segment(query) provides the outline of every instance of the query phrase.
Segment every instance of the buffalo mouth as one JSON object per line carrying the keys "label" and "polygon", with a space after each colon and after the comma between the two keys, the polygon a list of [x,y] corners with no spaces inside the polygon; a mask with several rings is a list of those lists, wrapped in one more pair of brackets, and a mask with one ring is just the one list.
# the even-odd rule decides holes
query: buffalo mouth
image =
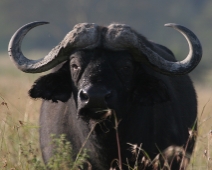
{"label": "buffalo mouth", "polygon": [[112,113],[112,110],[107,108],[82,108],[81,110],[80,108],[79,115],[79,116],[86,120],[103,120],[109,118],[107,117],[111,117]]}

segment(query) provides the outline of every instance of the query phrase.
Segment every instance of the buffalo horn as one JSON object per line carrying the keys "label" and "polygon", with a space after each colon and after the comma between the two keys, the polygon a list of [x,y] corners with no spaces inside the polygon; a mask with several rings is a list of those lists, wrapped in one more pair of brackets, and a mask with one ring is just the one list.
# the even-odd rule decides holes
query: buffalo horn
{"label": "buffalo horn", "polygon": [[129,26],[122,24],[112,24],[108,26],[107,32],[105,36],[105,46],[110,49],[116,50],[120,50],[129,49],[134,55],[135,60],[140,62],[145,63],[151,67],[155,70],[163,74],[170,75],[182,75],[186,74],[190,72],[197,66],[201,59],[202,55],[202,49],[201,44],[195,34],[188,29],[180,25],[171,23],[169,24],[165,24],[165,26],[174,28],[184,35],[189,45],[189,53],[185,59],[181,61],[177,61],[175,62],[166,60],[163,56],[160,56],[157,52],[152,49],[153,44],[145,39],[144,37],[133,30]]}
{"label": "buffalo horn", "polygon": [[39,22],[35,21],[35,22],[30,23],[23,26],[15,32],[11,39],[9,43],[8,50],[9,55],[12,60],[13,60],[15,64],[21,71],[29,73],[38,73],[46,71],[54,67],[60,63],[68,59],[70,55],[71,52],[76,49],[89,49],[94,48],[98,46],[99,40],[98,26],[95,24],[82,23],[75,25],[75,26],[72,31],[69,32],[65,37],[62,42],[50,51],[48,55],[45,56],[45,57],[38,60],[31,60],[25,57],[22,52],[21,49],[21,44],[23,39],[28,31],[37,26],[45,24],[48,24],[48,22]]}

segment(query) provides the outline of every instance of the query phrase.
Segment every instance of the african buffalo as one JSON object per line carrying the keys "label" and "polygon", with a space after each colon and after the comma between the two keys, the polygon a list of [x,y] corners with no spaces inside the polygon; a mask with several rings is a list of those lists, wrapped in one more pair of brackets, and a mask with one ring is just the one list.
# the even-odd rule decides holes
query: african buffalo
{"label": "african buffalo", "polygon": [[[89,160],[93,170],[108,170],[112,161],[118,158],[117,140],[119,140],[123,169],[126,169],[126,158],[128,158],[130,165],[133,165],[133,153],[129,150],[130,146],[128,143],[142,145],[142,149],[153,159],[160,151],[164,153],[163,158],[168,160],[172,169],[179,169],[180,163],[170,160],[178,149],[182,147],[186,151],[186,155],[191,154],[193,149],[194,141],[190,139],[188,128],[195,127],[195,123],[197,114],[197,103],[196,94],[192,82],[187,74],[193,70],[198,64],[202,55],[202,50],[201,45],[198,39],[191,31],[184,27],[176,24],[166,24],[165,26],[171,27],[177,30],[184,35],[188,42],[189,46],[189,54],[183,61],[176,61],[174,55],[168,48],[150,41],[127,25],[121,24],[112,24],[106,27],[88,23],[81,23],[76,25],[55,48],[52,49],[48,55],[41,59],[37,60],[31,60],[26,58],[21,51],[21,42],[28,31],[34,27],[48,23],[46,22],[32,22],[20,28],[12,37],[9,44],[9,56],[20,70],[29,73],[38,73],[46,71],[53,68],[52,72],[37,79],[28,94],[33,98],[40,98],[44,99],[41,107],[40,120],[40,141],[43,158],[46,164],[52,155],[52,150],[50,134],[66,134],[67,139],[71,142],[74,152],[73,158],[75,157],[92,128],[94,129],[85,146],[89,151]],[[119,137],[116,137],[115,122],[115,116],[118,121],[118,129]],[[174,152],[171,156],[167,153],[170,149]],[[186,168],[183,163],[181,169]],[[152,164],[148,168],[153,169]],[[142,158],[142,152],[140,158]]]}

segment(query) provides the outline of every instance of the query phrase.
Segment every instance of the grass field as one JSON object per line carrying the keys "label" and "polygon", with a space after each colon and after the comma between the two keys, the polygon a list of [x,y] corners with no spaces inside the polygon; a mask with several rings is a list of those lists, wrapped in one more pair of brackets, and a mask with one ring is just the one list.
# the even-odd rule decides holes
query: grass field
{"label": "grass field", "polygon": [[[38,133],[39,107],[42,100],[32,100],[27,93],[36,78],[42,75],[40,74],[27,74],[17,70],[6,54],[1,54],[0,57],[0,170],[31,170],[30,166],[32,158],[36,156],[36,160],[42,160],[41,157],[39,148]],[[198,129],[198,135],[195,150],[190,164],[188,169],[193,170],[212,170],[212,106],[212,84],[205,85],[199,83],[195,83],[199,102]],[[44,56],[45,52],[36,54],[37,51],[30,53],[29,57]]]}

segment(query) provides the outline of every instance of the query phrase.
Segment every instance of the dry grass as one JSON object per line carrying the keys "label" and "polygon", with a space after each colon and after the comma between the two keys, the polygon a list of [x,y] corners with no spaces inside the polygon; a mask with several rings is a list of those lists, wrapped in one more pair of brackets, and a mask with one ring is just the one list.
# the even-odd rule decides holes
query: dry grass
{"label": "dry grass", "polygon": [[16,70],[14,66],[9,59],[5,54],[4,56],[0,55],[0,154],[0,169],[7,169],[11,168],[18,169],[22,169],[27,168],[23,160],[21,152],[22,152],[22,146],[28,146],[31,142],[35,150],[33,154],[40,155],[38,143],[38,125],[39,109],[40,101],[36,102],[28,97],[27,91],[30,87],[33,81],[38,75],[30,75],[22,73]]}
{"label": "dry grass", "polygon": [[[28,74],[18,71],[9,59],[5,53],[0,56],[0,154],[0,169],[10,169],[23,170],[27,169],[27,163],[24,159],[21,152],[22,152],[21,146],[26,146],[32,145],[33,149],[33,154],[37,155],[37,159],[41,159],[39,148],[38,135],[38,125],[40,100],[36,101],[29,98],[27,93],[34,81],[38,77],[42,74]],[[199,104],[199,125],[198,136],[196,145],[194,153],[190,164],[188,169],[191,170],[208,169],[206,170],[212,169],[212,131],[212,84],[206,87],[197,83],[196,87],[198,96]],[[35,51],[31,56],[44,56],[45,52],[37,54]]]}
{"label": "dry grass", "polygon": [[202,169],[207,170],[212,169],[212,87],[212,83],[210,87],[210,84],[208,87],[203,85],[196,85],[196,90],[197,90],[199,106],[198,107],[199,112],[198,117],[198,133],[196,146],[194,152],[192,156],[191,162],[188,169],[193,170],[197,170]]}

